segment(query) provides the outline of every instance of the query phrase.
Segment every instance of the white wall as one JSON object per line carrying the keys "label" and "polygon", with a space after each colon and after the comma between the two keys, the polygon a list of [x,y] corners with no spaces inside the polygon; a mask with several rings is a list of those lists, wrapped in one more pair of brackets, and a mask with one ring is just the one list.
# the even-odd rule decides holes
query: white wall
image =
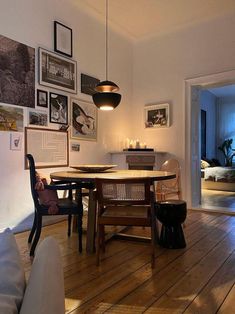
{"label": "white wall", "polygon": [[[133,100],[132,107],[133,113],[132,118],[135,122],[135,128],[132,133],[140,139],[144,141],[157,150],[167,151],[176,156],[181,162],[183,173],[183,187],[184,189],[185,167],[185,134],[191,131],[185,129],[185,100],[184,79],[191,78],[216,73],[233,69],[235,68],[235,42],[232,35],[232,31],[235,26],[235,14],[231,15],[196,26],[167,35],[163,37],[154,38],[137,43],[134,50],[134,71]],[[155,129],[145,129],[143,121],[144,112],[144,105],[154,103],[163,103],[169,101],[171,108],[171,125],[169,128]]]}
{"label": "white wall", "polygon": [[[221,145],[224,141],[226,139],[232,138],[233,142],[232,147],[235,148],[235,96],[228,96],[226,97],[219,97],[217,103],[217,126],[218,124],[217,131],[217,147]],[[221,163],[224,164],[224,157],[222,153],[218,149],[218,156]]]}
{"label": "white wall", "polygon": [[[73,57],[78,63],[78,97],[87,100],[91,100],[90,96],[80,93],[80,76],[81,72],[103,79],[105,74],[105,27],[87,15],[67,0],[10,0],[0,0],[0,34],[15,40],[36,48],[36,88],[45,88],[37,84],[37,47],[42,47],[53,51],[53,21],[57,20],[73,29]],[[108,162],[110,157],[107,153],[112,150],[121,148],[125,138],[130,136],[129,116],[132,93],[132,47],[130,43],[110,30],[110,39],[109,46],[110,58],[109,79],[113,80],[120,86],[122,97],[122,102],[114,112],[105,113],[99,112],[98,125],[98,138],[97,142],[80,141],[81,149],[79,153],[71,153],[70,160],[71,164]],[[0,228],[8,225],[12,227],[22,222],[34,210],[29,189],[29,182],[28,171],[24,169],[24,149],[19,152],[9,150],[9,142],[10,136],[9,132],[0,132],[1,153],[0,158]],[[54,168],[45,170],[47,173],[58,170]],[[62,92],[63,94],[74,97],[74,95]],[[59,128],[54,125],[50,127]],[[28,111],[25,109],[25,116]]]}
{"label": "white wall", "polygon": [[208,159],[217,158],[216,133],[216,124],[217,120],[216,115],[216,96],[214,95],[210,92],[206,90],[202,90],[200,95],[200,99],[201,109],[206,111],[206,156]]}

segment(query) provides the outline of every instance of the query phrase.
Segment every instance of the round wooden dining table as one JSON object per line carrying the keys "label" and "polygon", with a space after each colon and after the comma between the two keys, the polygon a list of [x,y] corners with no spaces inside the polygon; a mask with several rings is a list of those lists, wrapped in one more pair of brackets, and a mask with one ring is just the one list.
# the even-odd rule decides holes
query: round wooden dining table
{"label": "round wooden dining table", "polygon": [[[69,171],[54,172],[50,174],[51,179],[56,180],[61,180],[69,182],[87,182],[95,184],[95,179],[98,178],[122,179],[135,178],[150,178],[153,186],[156,181],[172,179],[176,177],[175,173],[170,172],[151,170],[112,170],[101,172],[84,172],[77,170],[72,170]],[[87,230],[86,249],[87,253],[93,253],[95,250],[95,240],[96,218],[96,201],[94,195],[94,189],[90,187],[89,192],[88,215],[87,226]]]}

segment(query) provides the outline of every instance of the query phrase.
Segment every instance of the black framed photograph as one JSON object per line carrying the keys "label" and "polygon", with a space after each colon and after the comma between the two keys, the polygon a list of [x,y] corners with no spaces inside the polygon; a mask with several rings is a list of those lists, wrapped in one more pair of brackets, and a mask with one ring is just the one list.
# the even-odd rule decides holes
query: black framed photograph
{"label": "black framed photograph", "polygon": [[39,84],[49,87],[66,91],[72,93],[77,93],[77,65],[76,61],[67,58],[59,55],[55,53],[39,47]]}
{"label": "black framed photograph", "polygon": [[54,93],[50,93],[50,122],[52,123],[63,124],[67,125],[68,123],[68,98],[67,96]]}
{"label": "black framed photograph", "polygon": [[81,73],[81,93],[84,93],[92,96],[95,92],[96,93],[95,89],[96,85],[100,82],[100,80],[91,76]]}
{"label": "black framed photograph", "polygon": [[71,28],[57,21],[54,21],[54,50],[57,52],[61,53],[66,56],[71,57],[72,57],[73,53],[73,32]]}
{"label": "black framed photograph", "polygon": [[67,56],[72,57],[72,51],[73,47],[72,42],[73,39],[72,34],[72,29],[61,23],[57,21],[54,21],[54,50],[57,52]]}
{"label": "black framed photograph", "polygon": [[48,106],[48,95],[47,91],[43,90],[37,89],[37,106],[47,108]]}

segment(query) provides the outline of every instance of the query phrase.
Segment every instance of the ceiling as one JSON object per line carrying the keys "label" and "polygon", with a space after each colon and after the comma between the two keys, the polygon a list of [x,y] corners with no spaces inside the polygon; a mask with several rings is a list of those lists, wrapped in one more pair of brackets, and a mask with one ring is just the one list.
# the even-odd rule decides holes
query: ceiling
{"label": "ceiling", "polygon": [[[123,34],[133,40],[140,40],[149,37],[163,35],[188,26],[203,22],[207,20],[230,14],[235,10],[235,0],[108,0],[109,25],[117,31]],[[81,9],[92,15],[101,21],[105,22],[105,0],[71,0]]]}
{"label": "ceiling", "polygon": [[235,94],[235,85],[227,85],[225,86],[212,88],[206,89],[217,97],[224,97],[228,96],[229,97],[233,96],[234,98]]}

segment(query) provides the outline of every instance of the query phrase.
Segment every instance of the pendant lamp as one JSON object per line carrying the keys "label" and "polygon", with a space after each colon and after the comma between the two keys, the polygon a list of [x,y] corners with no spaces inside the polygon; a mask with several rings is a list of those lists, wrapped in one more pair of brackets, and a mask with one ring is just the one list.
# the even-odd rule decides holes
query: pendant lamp
{"label": "pendant lamp", "polygon": [[121,100],[121,95],[115,92],[119,90],[119,88],[114,82],[110,81],[107,79],[108,75],[108,0],[106,0],[106,34],[105,38],[106,44],[106,63],[105,68],[106,76],[106,80],[101,82],[100,83],[96,85],[95,89],[96,93],[92,95],[94,104],[100,109],[103,110],[112,110],[118,106]]}

